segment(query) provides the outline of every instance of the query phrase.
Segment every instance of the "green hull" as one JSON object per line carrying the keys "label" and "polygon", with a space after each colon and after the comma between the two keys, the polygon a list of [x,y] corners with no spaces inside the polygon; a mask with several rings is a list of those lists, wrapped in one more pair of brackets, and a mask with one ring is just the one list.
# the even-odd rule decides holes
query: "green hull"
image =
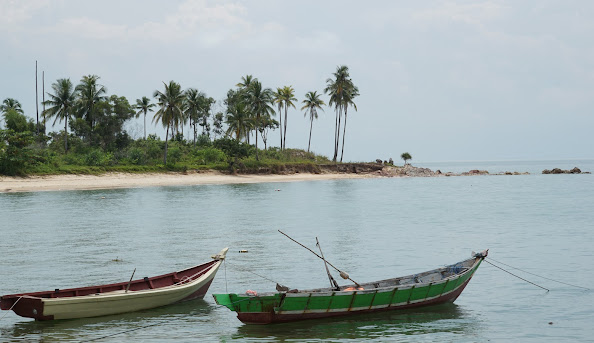
{"label": "green hull", "polygon": [[347,315],[357,313],[374,312],[432,305],[447,302],[452,302],[456,299],[473,276],[486,254],[479,254],[474,258],[446,267],[418,274],[397,278],[362,284],[363,290],[346,290],[336,291],[329,289],[321,289],[293,292],[264,293],[256,295],[238,294],[213,294],[217,303],[237,312],[239,318],[242,322],[252,324],[262,324]]}

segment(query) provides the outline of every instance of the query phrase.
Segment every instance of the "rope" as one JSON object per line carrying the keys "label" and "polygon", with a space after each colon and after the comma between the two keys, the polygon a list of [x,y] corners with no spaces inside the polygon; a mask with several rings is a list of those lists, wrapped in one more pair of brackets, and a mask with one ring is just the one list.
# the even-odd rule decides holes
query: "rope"
{"label": "rope", "polygon": [[524,281],[534,285],[547,291],[547,292],[551,291],[549,289],[545,288],[527,280],[512,273],[490,262],[486,260],[484,260],[484,261],[501,270]]}
{"label": "rope", "polygon": [[22,296],[18,298],[15,302],[9,309],[0,319],[1,321],[8,313],[8,311],[12,310],[16,305],[22,298]]}
{"label": "rope", "polygon": [[546,277],[535,274],[510,265],[504,263],[499,261],[497,261],[489,257],[489,259],[495,262],[506,266],[529,274],[535,276],[545,279],[555,282],[559,283],[578,288],[586,289],[587,290],[591,290],[588,288],[571,284],[556,280]]}
{"label": "rope", "polygon": [[[154,323],[156,324],[151,324],[132,329],[127,330],[111,334],[92,339],[88,340],[80,341],[81,343],[85,342],[89,342],[101,340],[107,338],[126,333],[142,329],[146,328],[163,324],[164,323]],[[174,319],[169,319],[172,320]]]}
{"label": "rope", "polygon": [[282,284],[276,281],[261,275],[255,272],[249,270],[234,266],[234,265],[229,264],[231,268],[233,268],[240,271],[251,273],[257,276],[266,280],[275,283],[277,283]]}

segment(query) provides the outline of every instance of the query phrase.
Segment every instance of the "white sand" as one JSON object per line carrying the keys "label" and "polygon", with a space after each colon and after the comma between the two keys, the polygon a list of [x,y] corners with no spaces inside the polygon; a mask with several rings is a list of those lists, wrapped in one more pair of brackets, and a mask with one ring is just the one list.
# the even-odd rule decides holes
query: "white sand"
{"label": "white sand", "polygon": [[12,177],[0,176],[0,193],[15,192],[81,190],[146,187],[189,185],[214,184],[229,184],[275,182],[309,181],[320,180],[375,177],[373,174],[340,174],[336,173],[320,174],[299,173],[286,175],[229,175],[212,171],[198,173],[192,172],[186,173],[145,173],[141,174],[119,173],[108,173],[97,176],[93,175],[56,175],[46,176]]}

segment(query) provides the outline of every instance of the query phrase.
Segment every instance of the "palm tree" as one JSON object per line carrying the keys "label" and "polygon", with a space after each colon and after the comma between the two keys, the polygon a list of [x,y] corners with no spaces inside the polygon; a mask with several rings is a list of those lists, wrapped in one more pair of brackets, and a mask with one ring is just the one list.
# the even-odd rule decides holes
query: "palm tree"
{"label": "palm tree", "polygon": [[312,130],[313,124],[313,120],[318,118],[317,109],[323,110],[321,106],[326,105],[322,99],[320,99],[320,95],[316,91],[312,92],[306,93],[305,98],[302,102],[304,104],[301,110],[305,110],[304,116],[307,117],[308,111],[310,116],[310,129],[308,147],[308,152],[310,151],[311,137]]}
{"label": "palm tree", "polygon": [[348,71],[348,66],[337,66],[336,72],[333,73],[335,79],[329,78],[327,80],[327,86],[324,91],[330,96],[329,106],[334,105],[336,114],[334,152],[333,161],[336,162],[337,158],[339,142],[340,142],[340,131],[342,115],[344,108],[349,105],[347,100],[349,94],[355,86],[353,84]]}
{"label": "palm tree", "polygon": [[17,113],[24,114],[20,103],[18,100],[11,98],[6,98],[0,106],[0,111],[2,111],[2,113],[5,113],[9,111],[9,110],[13,110],[17,112]]}
{"label": "palm tree", "polygon": [[242,102],[234,102],[227,110],[227,115],[225,121],[228,127],[226,134],[230,136],[235,133],[235,139],[238,141],[246,136],[253,127],[253,121],[249,117],[249,113],[246,108],[245,104]]}
{"label": "palm tree", "polygon": [[[276,103],[278,107],[279,119],[279,127],[282,127],[282,114],[281,116],[283,105],[284,107],[283,94],[283,88],[278,87],[276,93],[275,91],[273,95],[274,103]],[[280,142],[279,144],[282,151],[283,143],[283,131],[281,128],[280,133]]]}
{"label": "palm tree", "polygon": [[76,92],[70,79],[60,79],[51,85],[54,93],[55,94],[47,93],[50,99],[47,100],[43,103],[50,106],[42,113],[48,117],[56,117],[53,124],[54,126],[57,120],[64,121],[65,143],[65,154],[68,150],[67,140],[68,134],[67,127],[68,129],[68,119],[72,114],[73,108],[76,100],[75,96]]}
{"label": "palm tree", "polygon": [[348,106],[351,105],[357,112],[357,107],[353,100],[355,97],[359,96],[359,91],[357,87],[351,84],[351,87],[345,90],[344,95],[344,121],[343,132],[342,145],[340,161],[341,163],[343,159],[344,145],[346,132],[347,116]]}
{"label": "palm tree", "polygon": [[294,90],[292,86],[285,86],[282,90],[282,101],[284,104],[285,111],[284,132],[282,145],[282,149],[286,149],[286,135],[287,119],[287,115],[288,107],[290,106],[294,108],[296,108],[294,103],[292,102],[297,100],[294,95]]}
{"label": "palm tree", "polygon": [[257,81],[257,78],[253,78],[253,76],[251,75],[247,75],[243,77],[242,76],[242,81],[236,85],[237,87],[242,88],[247,88],[253,83],[251,82]]}
{"label": "palm tree", "polygon": [[88,75],[81,78],[80,84],[76,86],[75,90],[78,94],[77,105],[80,111],[81,117],[85,117],[92,131],[96,119],[95,116],[95,106],[97,103],[106,99],[106,91],[105,87],[97,83],[100,77],[96,75]]}
{"label": "palm tree", "polygon": [[405,161],[405,165],[407,164],[407,160],[411,160],[412,159],[411,155],[407,152],[406,152],[402,154],[401,153],[401,158]]}
{"label": "palm tree", "polygon": [[165,91],[163,92],[156,90],[153,95],[157,100],[159,110],[154,114],[153,121],[161,122],[164,127],[166,127],[166,135],[164,157],[164,164],[167,164],[168,136],[170,127],[173,129],[177,128],[182,120],[183,114],[184,95],[181,89],[180,84],[170,80],[169,84],[165,84]]}
{"label": "palm tree", "polygon": [[191,88],[185,91],[185,101],[184,112],[186,116],[190,119],[190,126],[193,126],[194,138],[193,142],[195,148],[196,144],[196,138],[197,134],[196,129],[196,123],[198,119],[201,106],[201,94],[197,89]]}
{"label": "palm tree", "polygon": [[144,138],[146,141],[146,116],[149,111],[152,112],[154,107],[156,106],[156,104],[150,103],[150,99],[148,97],[144,96],[143,95],[142,99],[138,99],[136,100],[136,104],[135,108],[139,111],[135,114],[137,119],[140,115],[140,114],[144,114]]}
{"label": "palm tree", "polygon": [[261,83],[257,80],[254,80],[246,90],[245,99],[251,111],[255,116],[256,142],[255,146],[256,148],[256,160],[258,160],[258,132],[261,124],[259,119],[264,116],[268,116],[274,113],[274,109],[271,105],[273,102],[273,91],[269,88],[263,88]]}

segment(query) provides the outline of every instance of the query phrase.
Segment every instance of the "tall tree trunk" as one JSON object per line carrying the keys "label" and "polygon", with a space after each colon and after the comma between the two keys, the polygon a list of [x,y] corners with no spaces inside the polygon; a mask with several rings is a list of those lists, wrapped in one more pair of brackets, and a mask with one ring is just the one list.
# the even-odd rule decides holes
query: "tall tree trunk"
{"label": "tall tree trunk", "polygon": [[66,155],[68,150],[67,141],[68,134],[67,131],[67,124],[68,118],[66,115],[65,120],[65,131],[64,129],[65,133],[65,153]]}
{"label": "tall tree trunk", "polygon": [[193,123],[194,139],[194,147],[196,147],[197,134],[196,125],[196,120],[194,119]]}
{"label": "tall tree trunk", "polygon": [[258,154],[258,133],[260,118],[259,113],[256,117],[256,125],[255,136],[256,142],[255,140],[256,156],[256,161],[260,160],[259,159]]}
{"label": "tall tree trunk", "polygon": [[286,149],[286,136],[287,118],[288,104],[286,104],[285,107],[285,115],[284,130],[283,145],[283,149]]}
{"label": "tall tree trunk", "polygon": [[38,99],[38,75],[37,66],[37,62],[36,60],[35,67],[35,74],[36,96],[36,133],[38,137],[39,135],[39,118]]}
{"label": "tall tree trunk", "polygon": [[43,106],[42,110],[43,118],[43,133],[45,136],[46,132],[46,122],[45,103],[45,99],[44,80],[44,71],[42,71],[42,102]]}
{"label": "tall tree trunk", "polygon": [[342,164],[344,149],[344,145],[346,132],[347,116],[348,107],[345,107],[345,118],[343,130],[342,146],[341,153],[340,161]]}
{"label": "tall tree trunk", "polygon": [[283,150],[283,137],[282,120],[282,104],[279,104],[279,120],[280,120],[279,124],[280,138],[280,143],[279,143],[281,151]]}
{"label": "tall tree trunk", "polygon": [[339,107],[337,106],[335,110],[336,115],[335,124],[335,132],[334,149],[333,162],[336,162],[336,143],[337,139],[338,123],[338,119]]}
{"label": "tall tree trunk", "polygon": [[311,138],[313,123],[313,114],[310,114],[311,118],[310,116],[310,132],[309,137],[308,150],[308,154],[310,151]]}
{"label": "tall tree trunk", "polygon": [[146,110],[144,113],[144,140],[146,140]]}
{"label": "tall tree trunk", "polygon": [[[166,135],[165,147],[164,156],[164,165],[168,164],[167,163],[167,159],[168,143],[169,125],[167,126]],[[173,133],[173,130],[172,131]]]}

